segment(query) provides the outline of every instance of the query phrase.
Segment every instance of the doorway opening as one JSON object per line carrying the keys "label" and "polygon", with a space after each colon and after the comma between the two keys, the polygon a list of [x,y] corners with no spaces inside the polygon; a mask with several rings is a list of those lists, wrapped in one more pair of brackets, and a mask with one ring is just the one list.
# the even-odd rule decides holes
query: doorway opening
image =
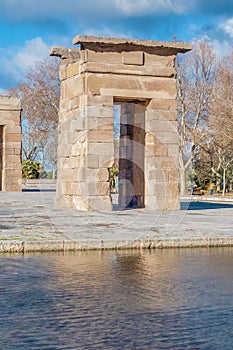
{"label": "doorway opening", "polygon": [[113,208],[117,209],[136,208],[142,208],[146,205],[144,201],[145,193],[144,164],[145,154],[145,118],[146,106],[145,102],[139,101],[115,101],[114,106],[114,160],[115,177],[114,184],[115,188],[112,188],[112,192]]}

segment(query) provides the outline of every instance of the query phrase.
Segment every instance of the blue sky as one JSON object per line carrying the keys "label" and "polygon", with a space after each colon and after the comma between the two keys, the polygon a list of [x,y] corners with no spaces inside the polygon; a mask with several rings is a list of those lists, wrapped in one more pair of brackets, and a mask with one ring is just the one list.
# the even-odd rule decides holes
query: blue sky
{"label": "blue sky", "polygon": [[7,88],[14,87],[22,81],[25,73],[35,60],[39,60],[48,57],[48,51],[51,46],[61,46],[72,47],[72,38],[77,35],[88,35],[121,37],[160,41],[173,41],[175,36],[177,41],[183,41],[192,42],[196,40],[205,40],[209,42],[217,53],[226,55],[231,52],[233,44],[233,2],[229,0],[218,1],[214,0],[0,0],[0,93],[4,93]]}

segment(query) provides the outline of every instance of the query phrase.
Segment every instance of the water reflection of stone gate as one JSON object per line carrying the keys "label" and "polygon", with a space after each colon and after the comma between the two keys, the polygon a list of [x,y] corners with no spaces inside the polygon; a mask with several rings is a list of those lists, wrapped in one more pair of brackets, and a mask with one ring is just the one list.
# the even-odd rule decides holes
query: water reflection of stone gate
{"label": "water reflection of stone gate", "polygon": [[179,207],[178,184],[178,150],[176,88],[174,61],[177,53],[191,50],[191,45],[183,43],[165,43],[148,41],[79,36],[73,39],[73,44],[80,44],[80,49],[52,48],[50,54],[63,58],[60,68],[61,90],[61,97],[59,119],[58,172],[56,201],[58,205],[71,207],[83,210],[108,210],[112,208],[109,183],[109,174],[108,169],[114,164],[114,146],[113,137],[114,131],[113,114],[114,106],[120,106],[119,193],[119,207],[126,207],[131,204],[137,207],[145,207],[151,209],[171,209]]}

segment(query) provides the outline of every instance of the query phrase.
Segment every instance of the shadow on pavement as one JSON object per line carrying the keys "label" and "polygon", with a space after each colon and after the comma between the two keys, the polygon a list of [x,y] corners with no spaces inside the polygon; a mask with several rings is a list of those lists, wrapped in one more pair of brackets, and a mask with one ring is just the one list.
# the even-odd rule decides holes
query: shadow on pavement
{"label": "shadow on pavement", "polygon": [[22,192],[56,192],[56,190],[54,189],[22,189]]}
{"label": "shadow on pavement", "polygon": [[180,210],[198,210],[215,209],[219,209],[232,208],[233,210],[233,204],[223,203],[216,203],[210,202],[212,203],[206,202],[190,202],[186,201],[188,202],[181,202]]}

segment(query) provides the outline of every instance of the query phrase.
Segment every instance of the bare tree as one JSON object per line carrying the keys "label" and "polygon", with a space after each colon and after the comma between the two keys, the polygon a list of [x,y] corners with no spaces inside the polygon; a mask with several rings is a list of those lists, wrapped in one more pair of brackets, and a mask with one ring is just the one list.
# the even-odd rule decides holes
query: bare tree
{"label": "bare tree", "polygon": [[213,174],[216,176],[218,189],[220,192],[220,185],[222,185],[222,194],[225,195],[226,187],[227,173],[229,169],[233,167],[233,92],[233,53],[228,57],[226,57],[222,60],[218,75],[214,86],[213,103],[210,108],[210,117],[208,122],[210,143],[208,150],[211,160],[211,166]]}
{"label": "bare tree", "polygon": [[[58,122],[59,99],[60,93],[59,72],[59,60],[49,58],[42,61],[37,61],[34,66],[29,69],[25,77],[24,81],[15,88],[9,89],[8,93],[20,98],[22,102],[22,129],[23,133],[22,152],[22,159],[36,160],[41,162],[44,167],[50,161],[50,167],[53,167],[56,162],[56,152],[51,152],[51,148],[56,150],[57,134],[56,130]],[[52,153],[53,155],[51,160]]]}
{"label": "bare tree", "polygon": [[179,156],[180,178],[180,194],[183,195],[186,193],[186,176],[187,170],[191,167],[193,162],[197,156],[200,145],[205,137],[206,131],[208,126],[207,122],[209,115],[209,106],[211,102],[214,82],[217,72],[218,65],[215,55],[208,44],[203,42],[200,42],[195,44],[191,52],[181,57],[179,55],[176,61],[177,79],[178,103],[178,118],[180,138],[180,151]]}

